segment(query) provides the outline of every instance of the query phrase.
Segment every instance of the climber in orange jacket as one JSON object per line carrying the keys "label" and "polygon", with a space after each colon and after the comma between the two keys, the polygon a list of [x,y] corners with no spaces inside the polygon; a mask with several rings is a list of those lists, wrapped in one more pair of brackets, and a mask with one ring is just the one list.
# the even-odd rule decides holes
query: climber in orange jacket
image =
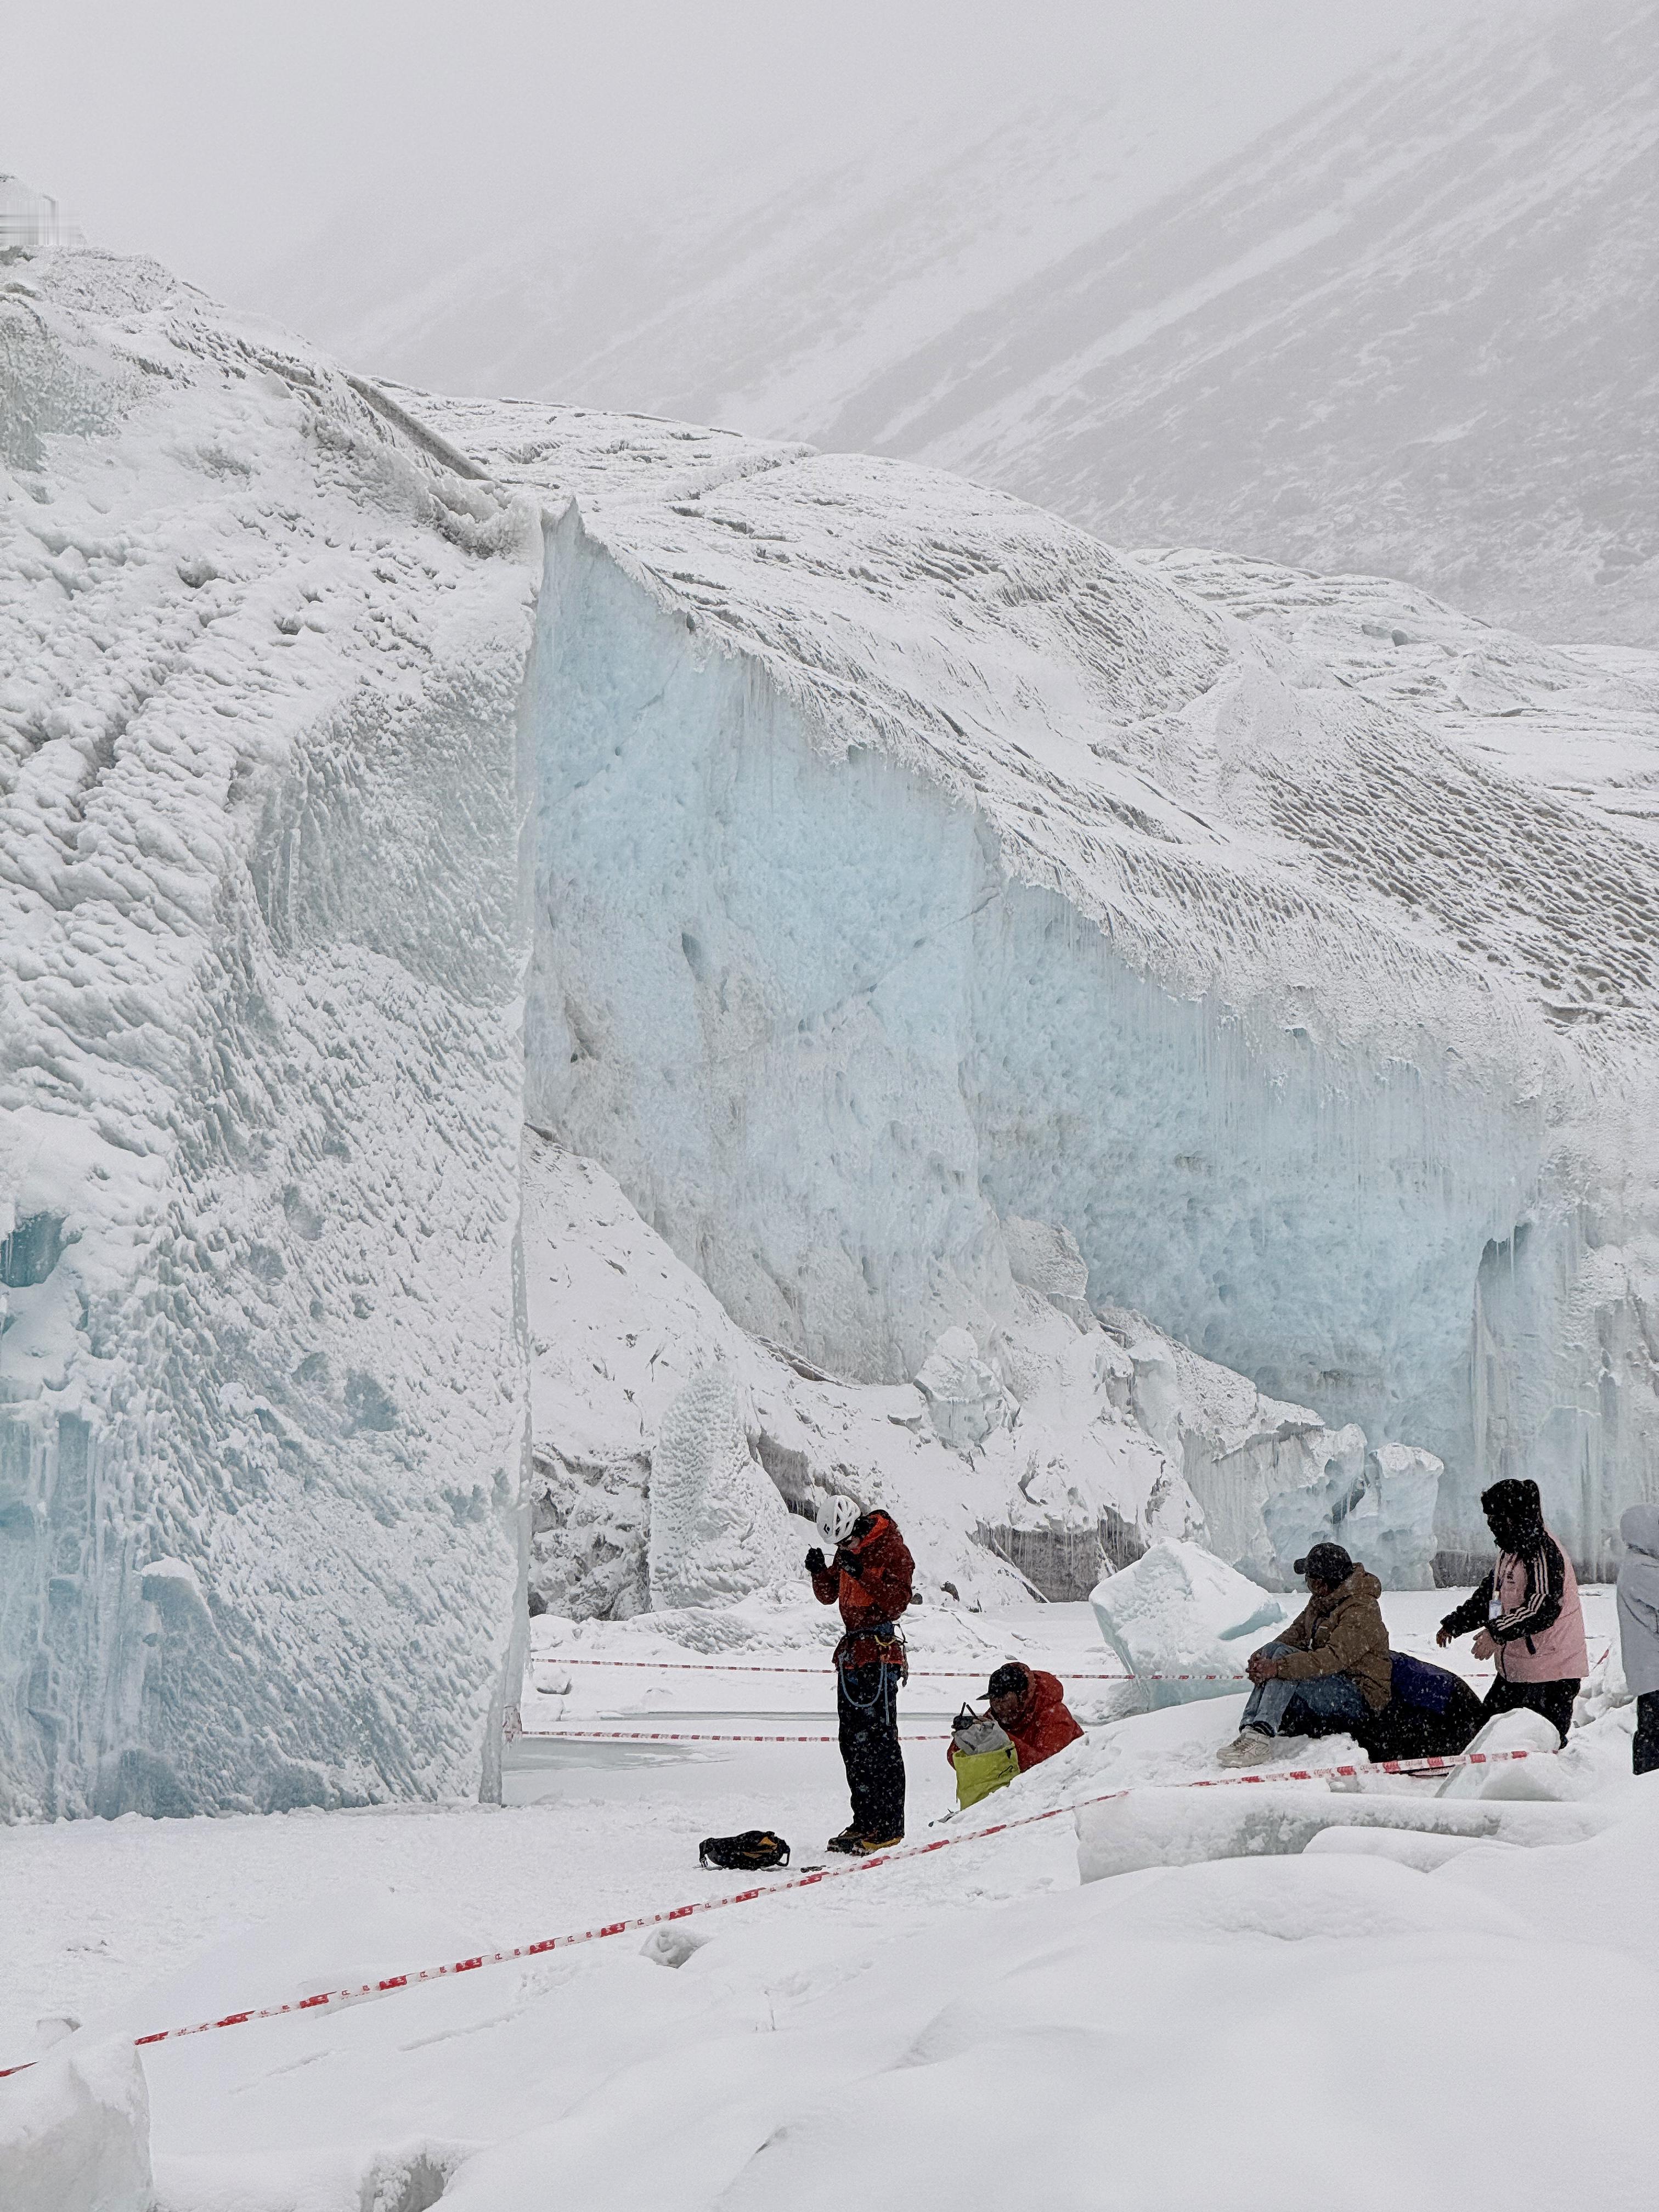
{"label": "climber in orange jacket", "polygon": [[907,1671],[904,1650],[894,1625],[912,1600],[914,1562],[895,1522],[882,1510],[861,1514],[850,1498],[824,1498],[817,1515],[819,1534],[835,1547],[831,1559],[815,1546],[805,1561],[819,1602],[840,1606],[844,1632],[835,1650],[840,1743],[852,1801],[852,1821],[827,1847],[834,1850],[864,1856],[903,1839],[906,1777],[897,1731],[896,1693]]}
{"label": "climber in orange jacket", "polygon": [[[998,1723],[1016,1748],[1021,1773],[1049,1759],[1085,1734],[1064,1702],[1063,1685],[1053,1674],[1030,1668],[1021,1662],[1009,1662],[996,1668],[988,1684],[988,1701],[991,1717]],[[954,1765],[954,1747],[947,1747],[947,1756]]]}

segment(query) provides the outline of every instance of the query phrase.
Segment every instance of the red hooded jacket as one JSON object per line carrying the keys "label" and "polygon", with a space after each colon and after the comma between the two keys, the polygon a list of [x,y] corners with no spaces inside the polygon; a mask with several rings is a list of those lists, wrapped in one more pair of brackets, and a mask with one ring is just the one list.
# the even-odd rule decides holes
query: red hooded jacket
{"label": "red hooded jacket", "polygon": [[895,1664],[902,1657],[897,1641],[864,1633],[877,1625],[896,1622],[913,1599],[914,1560],[894,1521],[883,1510],[862,1516],[823,1571],[812,1574],[813,1592],[823,1605],[838,1602],[846,1632],[836,1653],[850,1666],[863,1666],[884,1658]]}
{"label": "red hooded jacket", "polygon": [[[1014,1720],[1001,1723],[1017,1751],[1021,1773],[1051,1758],[1085,1734],[1065,1705],[1062,1684],[1053,1674],[1024,1668],[1027,1685]],[[954,1745],[947,1754],[954,1765]]]}

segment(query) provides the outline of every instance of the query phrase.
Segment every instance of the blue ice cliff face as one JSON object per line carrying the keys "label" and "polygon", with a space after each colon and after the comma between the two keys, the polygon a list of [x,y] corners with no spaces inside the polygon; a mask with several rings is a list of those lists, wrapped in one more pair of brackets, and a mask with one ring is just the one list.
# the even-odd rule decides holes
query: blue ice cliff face
{"label": "blue ice cliff face", "polygon": [[[1653,1042],[1647,921],[1659,915],[1652,854],[1597,799],[1577,808],[1468,732],[1471,700],[1511,716],[1514,699],[1567,690],[1566,663],[1413,598],[1409,617],[1452,663],[1456,743],[1431,678],[1372,684],[1376,585],[1299,611],[1315,643],[1359,672],[1338,677],[1297,643],[1283,571],[1184,574],[1182,592],[1030,512],[920,472],[787,456],[690,488],[588,498],[552,532],[526,718],[538,769],[527,1086],[533,1116],[600,1159],[742,1323],[855,1376],[911,1376],[947,1322],[994,1331],[1006,1287],[1003,1217],[1060,1224],[1077,1239],[1095,1299],[1120,1300],[1276,1395],[1445,1460],[1435,1527],[1449,1566],[1487,1550],[1478,1492],[1500,1472],[1536,1474],[1556,1523],[1589,1564],[1606,1559],[1617,1500],[1655,1482],[1652,1202],[1633,1137]],[[1653,742],[1653,684],[1596,676],[1590,691],[1638,764]],[[1417,1516],[1421,1470],[1389,1480]]]}

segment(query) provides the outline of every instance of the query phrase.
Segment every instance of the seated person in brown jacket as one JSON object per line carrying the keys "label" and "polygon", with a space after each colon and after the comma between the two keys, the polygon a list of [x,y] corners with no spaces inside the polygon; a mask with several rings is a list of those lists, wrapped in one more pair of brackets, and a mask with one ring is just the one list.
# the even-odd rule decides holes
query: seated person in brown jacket
{"label": "seated person in brown jacket", "polygon": [[1294,1565],[1310,1589],[1309,1604],[1279,1638],[1253,1653],[1247,1667],[1253,1688],[1244,1711],[1240,1735],[1217,1754],[1219,1765],[1241,1767],[1264,1762],[1289,1717],[1295,1723],[1362,1724],[1389,1704],[1393,1692],[1389,1635],[1380,1611],[1381,1583],[1338,1544],[1321,1541]]}

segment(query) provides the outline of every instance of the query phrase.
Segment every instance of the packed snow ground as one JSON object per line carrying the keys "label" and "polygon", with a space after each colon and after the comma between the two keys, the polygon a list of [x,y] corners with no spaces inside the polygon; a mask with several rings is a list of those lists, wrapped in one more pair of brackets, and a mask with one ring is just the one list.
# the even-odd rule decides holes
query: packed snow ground
{"label": "packed snow ground", "polygon": [[[1547,2208],[1641,2203],[1648,2056],[1659,2033],[1659,1788],[1629,1780],[1629,1707],[1596,1717],[1559,1769],[1513,1768],[1455,1822],[1493,1840],[1452,1844],[1437,1871],[1400,1863],[1392,1832],[1348,1829],[1304,1855],[1143,1871],[1081,1887],[1073,1821],[1054,1820],[680,1924],[333,2012],[228,2030],[146,2052],[158,2212],[353,2212],[435,2202],[504,2211],[558,2201],[616,2207],[842,2203],[848,2141],[917,2206],[1254,2207],[1319,2199],[1352,2207],[1462,2205],[1524,2143],[1529,2203]],[[698,1838],[769,1820],[810,1864],[846,1807],[833,1745],[634,1746],[536,1741],[514,1747],[507,1805],[64,1824],[6,1831],[0,1870],[13,1958],[0,2008],[0,2060],[34,2055],[37,2021],[69,2013],[86,2023],[66,2051],[732,1892],[745,1880],[696,1869]],[[667,1669],[578,1690],[576,1655],[689,1659],[708,1650],[690,1623],[538,1623],[538,1676],[574,1686],[525,1705],[587,1724],[829,1723],[828,1672],[719,1684]],[[1123,1788],[1206,1776],[1240,1710],[1235,1696],[1113,1723],[969,1816],[930,1829],[953,1802],[940,1743],[910,1750],[912,1841]],[[914,1626],[906,1730],[935,1724],[975,1680],[927,1681],[928,1662],[976,1677],[1010,1650],[1073,1674],[1111,1665],[1082,1606],[980,1615],[928,1607]],[[1571,2124],[1536,2135],[1528,2125],[1537,2074],[1487,2028],[1484,1991],[1518,1972],[1552,1987],[1553,2100]],[[805,1664],[820,1623],[750,1600],[730,1622],[733,1661]],[[1450,1592],[1389,1595],[1384,1606],[1398,1647],[1428,1650]],[[1269,1848],[1224,1832],[1261,1790],[1194,1796],[1215,1853]],[[1612,1591],[1586,1593],[1593,1658],[1612,1630]],[[1355,1801],[1310,1784],[1273,1791],[1351,1818]],[[1391,1805],[1428,1787],[1378,1780]],[[1352,1755],[1334,1739],[1309,1764]]]}

